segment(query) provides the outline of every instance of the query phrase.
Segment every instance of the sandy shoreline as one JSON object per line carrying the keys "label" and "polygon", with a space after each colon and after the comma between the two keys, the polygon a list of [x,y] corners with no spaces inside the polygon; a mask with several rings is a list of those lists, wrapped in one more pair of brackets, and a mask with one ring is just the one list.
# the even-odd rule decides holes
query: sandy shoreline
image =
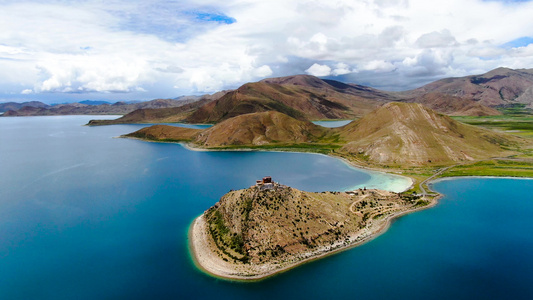
{"label": "sandy shoreline", "polygon": [[305,263],[355,247],[359,246],[372,240],[387,231],[394,220],[400,217],[410,213],[434,207],[442,196],[438,196],[430,199],[430,203],[425,206],[389,215],[384,219],[374,221],[368,226],[353,234],[349,238],[349,242],[340,241],[330,246],[322,246],[317,249],[299,256],[294,260],[276,264],[247,265],[230,263],[221,259],[216,252],[216,247],[212,239],[208,234],[205,220],[203,214],[195,219],[190,227],[188,235],[189,241],[189,247],[194,264],[203,272],[215,277],[228,280],[241,281],[255,281],[267,278],[291,269]]}

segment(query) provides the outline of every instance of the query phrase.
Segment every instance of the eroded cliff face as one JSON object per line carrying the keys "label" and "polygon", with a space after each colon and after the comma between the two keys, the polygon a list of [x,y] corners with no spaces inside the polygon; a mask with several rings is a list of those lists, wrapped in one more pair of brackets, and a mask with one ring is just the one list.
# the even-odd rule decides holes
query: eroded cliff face
{"label": "eroded cliff face", "polygon": [[222,197],[219,202],[204,213],[208,234],[214,243],[213,251],[224,261],[239,264],[279,264],[307,257],[310,252],[335,245],[347,245],[355,240],[370,226],[383,221],[389,215],[408,210],[414,207],[428,204],[416,197],[377,190],[360,190],[349,193],[341,192],[332,192],[314,193],[302,191],[275,183],[230,192]]}

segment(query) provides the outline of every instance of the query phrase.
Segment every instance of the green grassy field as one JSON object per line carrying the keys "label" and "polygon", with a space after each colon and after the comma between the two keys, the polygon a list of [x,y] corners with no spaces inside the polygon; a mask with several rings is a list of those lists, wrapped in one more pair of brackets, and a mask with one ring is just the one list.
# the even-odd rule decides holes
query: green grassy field
{"label": "green grassy field", "polygon": [[525,108],[525,104],[515,104],[515,105],[498,108],[503,114],[498,116],[483,116],[479,117],[475,116],[457,116],[452,118],[456,120],[467,124],[485,127],[486,128],[505,132],[519,136],[533,138],[533,110]]}
{"label": "green grassy field", "polygon": [[286,151],[305,152],[309,152],[325,154],[329,154],[342,146],[335,144],[325,144],[305,143],[300,144],[280,144],[258,145],[247,145],[244,147],[241,145],[235,145],[220,147],[212,147],[208,149],[215,150],[239,150],[244,149],[249,150],[270,151]]}
{"label": "green grassy field", "polygon": [[500,176],[523,177],[533,177],[533,161],[519,160],[493,160],[482,161],[470,164],[459,165],[451,168],[439,176],[440,177],[467,176]]}

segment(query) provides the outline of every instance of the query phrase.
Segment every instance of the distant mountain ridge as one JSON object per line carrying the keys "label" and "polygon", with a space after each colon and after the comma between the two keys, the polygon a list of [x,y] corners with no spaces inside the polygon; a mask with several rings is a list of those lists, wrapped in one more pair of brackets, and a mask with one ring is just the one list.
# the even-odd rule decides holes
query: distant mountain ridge
{"label": "distant mountain ridge", "polygon": [[413,90],[398,93],[401,97],[412,98],[416,98],[430,92],[434,92],[448,95],[475,101],[483,105],[491,107],[516,103],[520,103],[528,105],[528,107],[533,108],[533,69],[521,69],[515,70],[507,68],[498,68],[484,74],[453,78],[448,78],[442,79]]}
{"label": "distant mountain ridge", "polygon": [[111,103],[107,101],[89,100],[83,100],[85,101],[81,101],[77,103],[88,105],[98,105],[107,104],[111,104]]}
{"label": "distant mountain ridge", "polygon": [[[109,114],[124,115],[139,109],[155,109],[179,107],[199,101],[207,99],[216,99],[225,93],[225,91],[211,95],[179,97],[176,99],[157,99],[149,101],[129,103],[120,101],[112,104],[104,103],[99,104],[100,101],[85,102],[90,100],[88,100],[77,103],[60,104],[52,106],[41,103],[44,105],[26,105],[26,103],[21,103],[17,108],[14,106],[8,106],[3,116],[33,116],[38,115],[42,116],[53,115],[102,115]],[[16,110],[11,109],[8,107],[14,107]]]}
{"label": "distant mountain ridge", "polygon": [[[361,85],[349,84],[327,79],[322,79],[309,75],[299,75],[265,79],[258,82],[247,83],[232,91],[225,91],[203,97],[212,100],[186,113],[179,111],[178,116],[170,117],[170,112],[152,112],[149,116],[162,115],[167,119],[191,123],[216,123],[243,114],[268,111],[278,111],[300,120],[339,119],[352,119],[361,116],[386,103],[395,101],[421,103],[439,112],[451,115],[494,115],[501,114],[493,107],[517,104],[526,104],[529,108],[533,108],[533,69],[514,70],[505,68],[499,68],[484,74],[442,79],[413,90],[401,92],[382,91]],[[19,109],[18,111],[6,112],[4,116],[33,115],[93,114],[126,114],[138,109],[165,109],[199,101],[193,96],[181,98],[182,102],[177,102],[173,99],[160,99],[141,103],[129,104],[118,102],[112,105],[103,104],[92,107],[79,107],[84,104],[59,105],[53,107]],[[156,119],[143,119],[142,114],[136,113],[136,117],[128,116],[129,122],[160,122]]]}
{"label": "distant mountain ridge", "polygon": [[5,112],[11,110],[15,111],[20,109],[26,106],[30,107],[43,108],[49,107],[49,105],[38,101],[31,101],[29,102],[24,102],[20,103],[16,102],[12,102],[0,103],[0,112]]}

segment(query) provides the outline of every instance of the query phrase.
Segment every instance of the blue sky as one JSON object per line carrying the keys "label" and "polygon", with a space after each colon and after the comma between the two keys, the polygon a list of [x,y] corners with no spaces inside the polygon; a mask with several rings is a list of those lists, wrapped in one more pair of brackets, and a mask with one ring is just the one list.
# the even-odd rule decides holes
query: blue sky
{"label": "blue sky", "polygon": [[13,101],[41,100],[48,103],[90,99],[123,100],[170,98],[182,95],[211,93],[268,77],[307,74],[367,85],[388,90],[404,90],[417,87],[443,77],[460,76],[483,73],[498,67],[533,68],[533,5],[532,1],[424,0],[281,0],[259,1],[246,0],[144,1],[99,0],[15,1],[0,0],[0,102]]}

